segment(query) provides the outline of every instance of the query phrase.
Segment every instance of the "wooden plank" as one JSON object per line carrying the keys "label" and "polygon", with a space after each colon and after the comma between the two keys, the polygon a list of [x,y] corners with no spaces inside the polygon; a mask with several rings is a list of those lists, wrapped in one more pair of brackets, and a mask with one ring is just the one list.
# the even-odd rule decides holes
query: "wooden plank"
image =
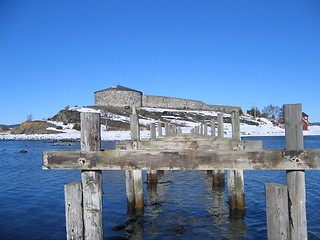
{"label": "wooden plank", "polygon": [[[305,178],[305,171],[287,171],[287,183],[289,196],[289,200],[291,203],[289,206],[289,212],[291,221],[290,226],[290,231],[291,239],[307,239],[307,230],[306,207],[306,201]],[[291,150],[303,150],[304,146],[303,142],[302,115],[302,104],[291,104],[284,106],[285,120],[286,144],[286,149]]]}
{"label": "wooden plank", "polygon": [[[85,239],[103,239],[102,209],[102,171],[95,169],[91,169],[90,171],[85,171],[87,170],[81,172],[82,185],[83,191],[83,209],[84,231]],[[80,116],[81,116],[81,150],[82,152],[94,154],[96,151],[100,151],[100,113],[82,112]],[[91,171],[92,170],[97,170],[99,171]]]}
{"label": "wooden plank", "polygon": [[67,240],[76,239],[84,239],[83,221],[82,200],[82,187],[80,182],[76,182],[72,183],[66,184],[64,186],[65,204],[66,224],[66,226]]}
{"label": "wooden plank", "polygon": [[[199,150],[206,150],[213,149],[211,150],[223,149],[228,150],[233,149],[237,150],[240,149],[244,149],[257,150],[262,149],[262,141],[257,141],[253,140],[247,141],[237,141],[230,139],[225,139],[215,140],[210,137],[206,138],[189,137],[185,135],[185,136],[163,138],[152,141],[139,141],[138,144],[140,150],[152,150],[156,149],[167,150],[182,150],[187,149],[191,146],[196,144]],[[116,143],[118,149],[132,149],[132,141],[121,141]]]}
{"label": "wooden plank", "polygon": [[76,169],[109,170],[126,170],[130,169],[153,170],[232,170],[236,169],[249,170],[300,170],[309,169],[320,170],[320,149],[310,149],[302,151],[270,150],[264,150],[252,151],[240,150],[202,151],[189,149],[191,150],[172,151],[138,150],[116,150],[89,152],[74,151],[49,151],[43,153],[43,169]]}
{"label": "wooden plank", "polygon": [[269,240],[286,240],[290,239],[289,225],[288,202],[288,195],[287,186],[278,184],[266,183],[265,188],[266,186],[266,203],[267,225],[267,234]]}

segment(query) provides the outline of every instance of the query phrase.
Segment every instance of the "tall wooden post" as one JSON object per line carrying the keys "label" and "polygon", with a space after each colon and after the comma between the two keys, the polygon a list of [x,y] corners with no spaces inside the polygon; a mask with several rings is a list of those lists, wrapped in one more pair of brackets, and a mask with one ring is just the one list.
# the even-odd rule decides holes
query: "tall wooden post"
{"label": "tall wooden post", "polygon": [[65,184],[64,186],[65,202],[66,222],[66,226],[67,240],[78,239],[82,240],[84,239],[83,220],[83,212],[82,191],[82,187],[80,182],[75,182],[73,183]]}
{"label": "tall wooden post", "polygon": [[223,115],[222,113],[218,113],[217,115],[218,131],[218,139],[222,139],[224,138],[223,119]]}
{"label": "tall wooden post", "polygon": [[[218,187],[219,188],[224,187],[225,185],[225,171],[223,170],[213,170],[213,176],[212,174],[213,179],[212,186],[213,189]],[[218,113],[217,117],[218,127],[218,137],[220,140],[224,138],[223,129],[223,115],[222,113]],[[214,135],[215,135],[215,124],[214,119],[211,124],[213,125]],[[215,138],[215,136],[213,137]]]}
{"label": "tall wooden post", "polygon": [[167,123],[165,123],[165,135],[166,137],[170,135],[169,130],[169,124]]}
{"label": "tall wooden post", "polygon": [[[133,171],[130,173],[126,173],[126,176],[131,176],[131,178],[127,178],[125,179],[132,182],[127,182],[127,193],[132,190],[133,185],[135,209],[135,214],[139,214],[137,215],[143,214],[144,203],[143,200],[143,194],[142,175],[142,171],[140,170],[126,170],[129,171]],[[131,136],[132,144],[134,149],[138,149],[138,141],[140,140],[139,119],[135,109],[134,107],[132,115],[130,117],[130,122]],[[130,197],[133,193],[129,193],[129,195],[127,195],[127,199],[133,200],[132,199],[134,198]],[[131,209],[133,203],[129,202]],[[128,209],[129,211],[129,206]]]}
{"label": "tall wooden post", "polygon": [[[157,170],[148,170],[147,173],[147,185],[148,189],[156,190],[155,189],[157,188],[157,184],[158,180]],[[155,123],[151,123],[150,126],[150,140],[153,141],[156,139],[156,134]],[[161,128],[161,125],[160,126]],[[143,204],[143,201],[142,202]]]}
{"label": "tall wooden post", "polygon": [[[102,171],[82,171],[81,173],[83,193],[83,209],[84,231],[84,239],[103,239],[102,209]],[[85,112],[81,112],[81,151],[85,152],[92,151],[100,151],[100,113]]]}
{"label": "tall wooden post", "polygon": [[206,122],[204,122],[203,125],[203,135],[206,136],[208,135],[208,126]]}
{"label": "tall wooden post", "polygon": [[[290,223],[290,233],[291,239],[307,239],[307,231],[306,208],[306,201],[305,178],[305,171],[287,171],[287,183],[289,198],[289,214],[291,222]],[[285,120],[286,150],[303,150],[304,148],[303,140],[302,117],[302,104],[290,104],[284,106]]]}
{"label": "tall wooden post", "polygon": [[215,120],[216,119],[212,119],[211,122],[211,135],[215,140],[216,135]]}
{"label": "tall wooden post", "polygon": [[156,128],[155,123],[150,123],[150,140],[155,140],[156,138]]}
{"label": "tall wooden post", "polygon": [[[244,183],[244,177],[243,170],[229,170],[228,172],[227,170],[228,178],[228,186],[229,200],[229,204],[230,210],[241,210],[241,211],[245,210],[245,204]],[[240,127],[239,112],[235,111],[231,113],[232,133],[232,139],[236,141],[240,141]]]}
{"label": "tall wooden post", "polygon": [[158,137],[161,137],[162,135],[162,127],[161,122],[162,121],[158,120],[157,125]]}
{"label": "tall wooden post", "polygon": [[287,186],[283,185],[270,183],[266,183],[266,204],[267,226],[267,235],[269,240],[290,240],[289,227],[288,201],[288,193]]}

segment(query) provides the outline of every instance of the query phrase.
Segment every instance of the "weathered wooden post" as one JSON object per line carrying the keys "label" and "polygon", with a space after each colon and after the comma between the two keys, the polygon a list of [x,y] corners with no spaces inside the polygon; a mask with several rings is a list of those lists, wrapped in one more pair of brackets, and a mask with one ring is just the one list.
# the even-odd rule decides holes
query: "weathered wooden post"
{"label": "weathered wooden post", "polygon": [[206,136],[208,135],[208,126],[206,122],[204,122],[203,125],[203,135]]}
{"label": "weathered wooden post", "polygon": [[218,131],[218,139],[223,139],[224,137],[223,121],[223,115],[222,113],[218,113],[217,115]]}
{"label": "weathered wooden post", "polygon": [[216,119],[212,119],[211,122],[211,135],[215,140],[216,135],[215,120]]}
{"label": "weathered wooden post", "polygon": [[[227,170],[228,178],[228,184],[229,204],[230,210],[241,210],[241,211],[245,210],[245,204],[244,183],[244,177],[243,170],[229,170],[228,172]],[[236,141],[240,141],[240,127],[239,112],[237,111],[233,111],[231,115],[232,131],[232,139]]]}
{"label": "weathered wooden post", "polygon": [[158,120],[157,125],[158,137],[161,137],[162,135],[162,127],[161,122],[162,121]]}
{"label": "weathered wooden post", "polygon": [[[301,170],[302,171],[298,171],[287,171],[287,185],[288,189],[289,205],[290,229],[290,233],[291,239],[307,239],[307,231],[306,208],[306,201],[305,178],[305,172]],[[304,148],[303,140],[302,117],[302,104],[289,104],[284,106],[285,122],[286,148],[288,150],[303,150]]]}
{"label": "weathered wooden post", "polygon": [[[225,186],[225,171],[223,170],[213,170],[213,176],[212,174],[213,180],[212,188],[220,188]],[[217,117],[218,127],[218,137],[220,140],[224,138],[223,129],[223,115],[222,113],[218,113]],[[215,128],[214,126],[214,130],[215,132]]]}
{"label": "weathered wooden post", "polygon": [[199,132],[199,126],[195,126],[194,129],[196,135],[199,135],[200,130]]}
{"label": "weathered wooden post", "polygon": [[[157,184],[158,180],[157,170],[148,170],[147,173],[147,185],[148,189],[155,189],[157,188]],[[150,126],[150,140],[153,141],[156,139],[156,132],[155,123],[151,123]]]}
{"label": "weathered wooden post", "polygon": [[[137,215],[143,214],[144,208],[143,194],[142,175],[142,171],[140,170],[126,170],[129,171],[133,171],[130,173],[126,173],[127,186],[126,191],[127,191],[127,197],[130,201],[129,203],[128,210],[132,211],[133,205],[132,201],[133,199],[134,198],[135,210],[135,214],[139,214]],[[135,108],[133,108],[133,112],[131,116],[130,117],[130,123],[131,135],[132,145],[133,149],[138,149],[138,143],[140,140],[139,119],[137,114]],[[132,185],[133,187],[133,193],[134,197],[133,196],[132,198],[132,193],[128,193],[128,192],[132,191]]]}
{"label": "weathered wooden post", "polygon": [[283,185],[270,183],[266,183],[266,205],[267,227],[267,235],[269,240],[290,240],[289,224],[288,197],[288,191],[287,186]]}
{"label": "weathered wooden post", "polygon": [[[83,195],[83,210],[84,232],[84,239],[103,239],[102,209],[102,171],[98,170],[94,171],[88,170],[84,170],[81,172]],[[100,113],[85,112],[81,112],[81,151],[85,152],[96,151],[100,151]]]}
{"label": "weathered wooden post", "polygon": [[165,123],[165,135],[166,137],[170,135],[169,130],[169,124],[167,123]]}
{"label": "weathered wooden post", "polygon": [[156,128],[155,123],[150,123],[150,140],[155,140],[156,138]]}
{"label": "weathered wooden post", "polygon": [[82,187],[80,182],[76,182],[72,183],[66,184],[64,186],[65,202],[66,222],[66,226],[67,240],[76,239],[84,239],[83,220],[83,214],[82,191]]}

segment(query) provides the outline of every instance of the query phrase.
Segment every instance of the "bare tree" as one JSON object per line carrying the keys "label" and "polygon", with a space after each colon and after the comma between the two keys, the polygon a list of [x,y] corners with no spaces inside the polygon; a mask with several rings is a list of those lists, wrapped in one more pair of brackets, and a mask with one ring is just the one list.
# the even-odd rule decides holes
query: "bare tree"
{"label": "bare tree", "polygon": [[27,115],[27,119],[25,120],[29,121],[32,121],[33,120],[33,116],[31,112],[30,114]]}

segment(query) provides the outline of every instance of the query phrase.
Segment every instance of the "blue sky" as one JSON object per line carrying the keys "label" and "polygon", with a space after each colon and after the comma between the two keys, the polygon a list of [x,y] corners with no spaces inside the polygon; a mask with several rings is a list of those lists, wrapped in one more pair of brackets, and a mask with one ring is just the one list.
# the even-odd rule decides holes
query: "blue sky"
{"label": "blue sky", "polygon": [[200,100],[210,104],[240,106],[245,111],[256,105],[261,110],[269,104],[280,106],[286,103],[302,103],[304,111],[309,114],[311,121],[320,121],[319,97],[320,79],[320,0],[249,1],[181,0],[128,1],[124,0],[94,1],[51,0],[46,1],[18,0],[0,0],[0,123],[8,124],[19,123],[26,120],[28,115],[32,113],[33,119],[43,119],[51,117],[66,106],[86,106],[94,104],[94,92],[117,84],[136,89],[148,94],[177,97]]}

